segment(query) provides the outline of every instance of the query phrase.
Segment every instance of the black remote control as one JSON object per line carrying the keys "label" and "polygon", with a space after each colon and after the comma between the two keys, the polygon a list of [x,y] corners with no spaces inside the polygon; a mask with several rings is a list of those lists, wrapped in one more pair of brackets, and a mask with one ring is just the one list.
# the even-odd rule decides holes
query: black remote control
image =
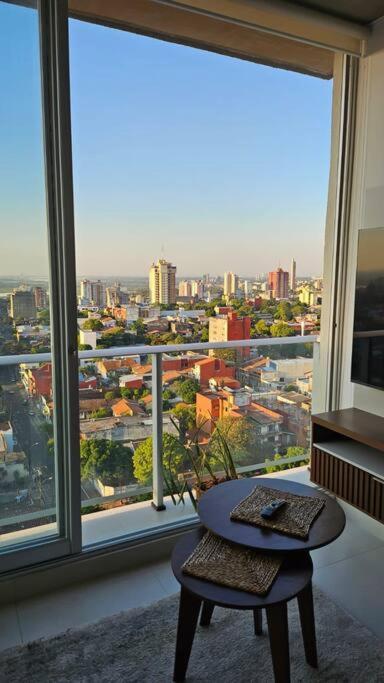
{"label": "black remote control", "polygon": [[286,506],[286,501],[281,499],[277,499],[272,501],[261,509],[260,514],[264,519],[271,519],[279,509],[281,509],[285,504]]}

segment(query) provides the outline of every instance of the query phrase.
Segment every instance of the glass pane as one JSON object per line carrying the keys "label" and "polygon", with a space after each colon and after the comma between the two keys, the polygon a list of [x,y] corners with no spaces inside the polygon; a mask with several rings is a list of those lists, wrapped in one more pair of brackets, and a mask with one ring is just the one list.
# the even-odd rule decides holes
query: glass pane
{"label": "glass pane", "polygon": [[[218,447],[218,431],[213,424],[201,428],[196,395],[202,393],[202,404],[213,391],[219,418],[234,423],[236,468],[256,472],[267,458],[295,453],[306,458],[309,419],[308,400],[298,407],[279,395],[302,393],[295,381],[312,366],[312,349],[292,367],[284,362],[303,355],[303,349],[295,346],[290,357],[288,347],[272,346],[268,358],[262,348],[225,350],[215,359],[207,349],[188,354],[184,345],[317,334],[320,324],[323,240],[328,178],[332,83],[102,26],[70,20],[70,51],[75,203],[79,349],[91,354],[114,350],[116,355],[93,363],[93,399],[99,408],[80,409],[83,457],[93,458],[109,486],[102,485],[88,468],[83,477],[83,540],[87,544],[174,523],[195,512],[184,484],[194,463],[185,449],[196,436],[203,452]],[[163,357],[163,404],[165,512],[152,509],[152,387],[150,355],[122,359],[120,346],[177,344],[179,352]],[[266,392],[266,380],[245,365],[259,362],[267,374],[283,372],[283,382]],[[99,429],[106,443],[91,448]],[[284,374],[290,366],[293,375],[290,387]],[[116,475],[101,471],[106,461]],[[215,473],[221,470],[219,460],[211,464]],[[114,442],[129,450],[117,452]]]}
{"label": "glass pane", "polygon": [[[160,525],[166,525],[189,517],[195,514],[191,505],[181,505],[174,508],[169,498],[166,512],[156,513],[151,505],[152,495],[152,361],[151,356],[137,355],[82,361],[80,369],[80,442],[82,485],[83,545],[109,541],[130,534],[147,531]],[[163,422],[164,439],[176,439],[178,432],[168,413],[164,411]]]}
{"label": "glass pane", "polygon": [[[31,2],[27,7],[0,1],[0,87],[2,95],[0,99],[0,216],[1,238],[0,291],[0,509],[1,545],[7,546],[56,533],[56,475],[53,420],[54,402],[52,367],[50,360],[50,291],[43,149],[43,140],[39,54],[39,36],[38,13]],[[46,353],[47,362],[1,364],[4,356]]]}
{"label": "glass pane", "polygon": [[83,540],[86,545],[113,540],[128,534],[142,533],[193,517],[198,487],[209,487],[213,480],[221,481],[233,475],[233,471],[242,476],[256,476],[307,465],[309,457],[313,367],[313,343],[294,343],[251,347],[253,348],[163,354],[163,400],[162,404],[163,438],[163,480],[166,511],[155,512],[152,506],[153,441],[152,436],[153,402],[151,357],[142,355],[81,361],[80,416],[82,475]]}

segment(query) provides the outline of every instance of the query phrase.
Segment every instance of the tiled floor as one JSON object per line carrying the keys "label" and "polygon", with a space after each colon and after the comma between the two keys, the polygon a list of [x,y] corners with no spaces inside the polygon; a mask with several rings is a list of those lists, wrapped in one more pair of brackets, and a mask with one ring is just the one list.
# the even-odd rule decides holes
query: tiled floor
{"label": "tiled floor", "polygon": [[[143,569],[114,575],[19,602],[0,609],[0,650],[39,638],[53,635],[75,626],[80,626],[133,607],[144,606],[175,592],[178,588],[167,561],[155,563]],[[384,640],[384,592],[381,588],[384,562],[384,526],[346,505],[347,527],[342,536],[329,547],[312,552],[315,566],[314,582],[333,599]],[[284,476],[297,481],[308,482],[308,474],[305,468],[284,472]]]}

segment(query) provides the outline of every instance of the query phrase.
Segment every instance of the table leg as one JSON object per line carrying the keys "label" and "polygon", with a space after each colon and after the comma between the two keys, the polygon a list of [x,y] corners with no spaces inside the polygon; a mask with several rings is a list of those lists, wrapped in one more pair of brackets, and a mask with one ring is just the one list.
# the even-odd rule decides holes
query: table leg
{"label": "table leg", "polygon": [[273,666],[275,683],[290,683],[290,670],[289,649],[288,630],[287,603],[283,602],[266,608],[270,644]]}
{"label": "table leg", "polygon": [[253,611],[254,623],[254,629],[255,635],[262,635],[262,610],[260,609],[254,609]]}
{"label": "table leg", "polygon": [[176,682],[184,682],[190,656],[201,605],[201,600],[187,590],[183,587],[181,587],[179,608],[179,612],[177,632],[176,649],[173,680]]}
{"label": "table leg", "polygon": [[312,667],[317,667],[318,665],[316,640],[313,599],[312,588],[312,582],[309,582],[307,586],[299,593],[297,597],[304,645],[306,660]]}
{"label": "table leg", "polygon": [[214,604],[204,600],[200,619],[200,626],[204,627],[208,627],[210,624],[212,616],[214,609]]}

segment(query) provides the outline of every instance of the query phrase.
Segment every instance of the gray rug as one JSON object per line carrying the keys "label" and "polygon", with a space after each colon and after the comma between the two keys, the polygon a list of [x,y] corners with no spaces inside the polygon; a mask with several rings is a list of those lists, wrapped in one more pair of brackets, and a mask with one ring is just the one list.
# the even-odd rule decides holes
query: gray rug
{"label": "gray rug", "polygon": [[[87,627],[69,631],[59,636],[8,650],[0,657],[0,681],[6,683],[113,683],[169,683],[172,677],[178,601],[178,596],[171,596],[147,608],[130,610]],[[319,591],[315,591],[315,607],[320,667],[317,671],[305,664],[296,601],[291,602],[289,615],[292,681],[325,681],[373,683],[384,682],[384,656],[382,643],[367,630],[333,603]],[[259,637],[254,636],[252,613],[215,608],[212,625],[207,630],[198,627],[190,661],[187,680],[191,682],[216,681],[223,683],[268,683],[273,681],[268,639],[264,622],[264,634]]]}

